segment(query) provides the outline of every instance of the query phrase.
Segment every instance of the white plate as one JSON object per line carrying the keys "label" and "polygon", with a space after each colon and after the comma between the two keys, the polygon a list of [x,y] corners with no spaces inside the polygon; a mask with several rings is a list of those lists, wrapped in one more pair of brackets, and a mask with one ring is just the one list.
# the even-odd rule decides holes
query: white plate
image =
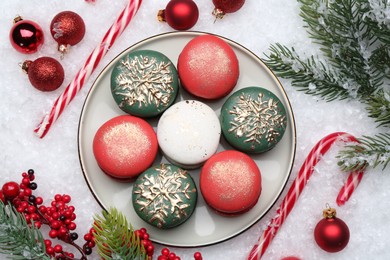
{"label": "white plate", "polygon": [[[79,127],[78,142],[80,162],[87,184],[100,205],[105,209],[115,207],[127,216],[128,220],[136,230],[144,226],[151,235],[151,241],[171,246],[189,247],[209,245],[223,241],[233,237],[247,229],[263,217],[276,201],[282,192],[289,177],[292,168],[295,155],[296,140],[294,119],[290,103],[282,86],[275,76],[256,55],[237,43],[222,37],[227,42],[232,46],[239,60],[240,76],[234,91],[247,86],[261,86],[270,90],[279,98],[286,108],[287,112],[287,129],[281,141],[272,150],[261,155],[251,156],[257,162],[262,174],[262,194],[257,204],[250,211],[238,216],[230,217],[218,215],[206,205],[199,191],[196,209],[187,222],[170,230],[160,230],[147,224],[136,215],[131,202],[132,183],[122,183],[112,179],[102,172],[95,160],[92,149],[93,138],[98,128],[106,121],[116,116],[124,113],[118,108],[110,92],[110,80],[112,68],[122,55],[137,49],[149,49],[161,52],[167,56],[175,63],[183,47],[193,38],[204,33],[198,32],[173,32],[159,35],[146,39],[126,49],[106,66],[95,81],[87,97],[81,114]],[[219,115],[221,106],[226,98],[220,100],[206,103]],[[177,101],[184,99],[194,99],[181,89]],[[232,149],[221,137],[221,143],[218,150]],[[198,186],[199,170],[189,171]],[[168,161],[159,154],[154,164]],[[155,129],[158,121],[154,120],[148,120]]]}

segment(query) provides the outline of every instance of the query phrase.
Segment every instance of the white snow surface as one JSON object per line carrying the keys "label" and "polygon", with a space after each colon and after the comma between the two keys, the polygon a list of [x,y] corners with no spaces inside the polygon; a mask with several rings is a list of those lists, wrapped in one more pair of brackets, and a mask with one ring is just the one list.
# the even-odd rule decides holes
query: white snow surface
{"label": "white snow surface", "polygon": [[[13,180],[19,181],[22,172],[32,168],[37,172],[38,194],[44,198],[46,203],[57,193],[72,195],[72,203],[76,208],[78,232],[81,239],[91,226],[93,215],[102,211],[85,182],[80,166],[77,145],[77,132],[82,105],[93,82],[105,65],[123,50],[135,43],[148,37],[173,30],[167,24],[158,22],[156,16],[158,10],[164,8],[169,1],[144,0],[137,15],[100,63],[95,71],[44,139],[40,139],[34,135],[33,130],[42,118],[50,109],[54,101],[72,79],[126,4],[126,0],[114,1],[98,0],[93,4],[80,0],[61,1],[57,0],[41,1],[3,0],[0,9],[0,144],[1,182]],[[320,162],[295,207],[269,247],[263,259],[281,259],[288,256],[296,256],[302,259],[390,259],[390,253],[387,243],[390,239],[389,213],[390,209],[390,183],[389,168],[383,173],[380,168],[368,171],[351,199],[343,207],[336,207],[335,199],[347,175],[338,170],[336,157],[339,147],[334,147]],[[267,215],[245,232],[225,242],[201,248],[169,248],[184,259],[192,259],[194,251],[200,251],[205,259],[245,259],[253,245],[275,213],[288,188],[296,176],[302,163],[315,143],[328,134],[337,131],[344,131],[357,136],[370,135],[389,130],[377,128],[373,119],[369,118],[363,104],[357,101],[335,101],[328,103],[317,97],[309,96],[293,88],[289,81],[280,79],[289,97],[295,117],[297,136],[296,156],[293,170],[285,190],[277,202]],[[252,1],[248,0],[238,12],[226,15],[224,19],[215,22],[211,13],[214,6],[211,0],[196,0],[200,15],[197,23],[191,30],[214,33],[231,39],[243,45],[262,58],[271,44],[278,42],[287,46],[294,46],[299,53],[317,53],[318,47],[311,43],[299,14],[299,4],[293,0]],[[50,93],[39,92],[30,85],[28,78],[17,65],[27,59],[33,60],[41,56],[49,56],[59,59],[60,55],[57,51],[57,44],[51,36],[49,29],[51,20],[58,12],[70,10],[81,15],[86,25],[86,34],[82,42],[73,47],[61,62],[65,70],[65,83],[57,90]],[[314,240],[313,231],[316,224],[321,218],[326,202],[337,208],[339,218],[343,219],[349,227],[351,236],[348,246],[342,252],[330,254],[319,249]],[[9,41],[9,31],[16,15],[35,21],[42,27],[45,35],[45,43],[38,53],[30,55],[21,54],[14,50]],[[156,245],[155,258],[163,246]],[[98,259],[96,253],[91,259]]]}

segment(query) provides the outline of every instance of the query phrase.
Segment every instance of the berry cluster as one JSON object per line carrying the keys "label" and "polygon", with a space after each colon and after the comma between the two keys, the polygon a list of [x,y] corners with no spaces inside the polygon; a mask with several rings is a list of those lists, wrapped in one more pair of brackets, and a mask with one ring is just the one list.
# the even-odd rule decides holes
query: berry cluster
{"label": "berry cluster", "polygon": [[77,226],[75,222],[76,216],[75,212],[75,207],[70,205],[71,197],[65,194],[64,195],[56,194],[50,204],[50,206],[43,205],[43,198],[38,196],[33,195],[33,191],[37,189],[38,185],[34,181],[35,177],[34,170],[31,169],[26,172],[22,173],[22,179],[19,184],[13,181],[5,183],[0,191],[0,199],[5,203],[11,203],[21,215],[23,214],[28,224],[40,229],[42,225],[46,225],[50,228],[48,234],[49,239],[44,240],[46,251],[48,255],[57,259],[74,259],[74,253],[64,251],[62,245],[53,243],[52,239],[56,239],[71,245],[77,249],[82,255],[81,259],[87,259],[86,256],[92,253],[92,249],[95,245],[90,231],[91,238],[87,240],[82,248],[75,243],[78,238],[78,234],[74,231]]}
{"label": "berry cluster", "polygon": [[135,231],[135,235],[139,238],[145,250],[148,257],[151,259],[154,253],[154,247],[152,243],[149,238],[149,234],[148,234],[146,229],[145,228],[141,228],[141,229]]}
{"label": "berry cluster", "polygon": [[[57,241],[62,241],[74,247],[80,252],[81,256],[80,260],[86,260],[88,255],[90,255],[95,244],[94,236],[96,231],[92,227],[88,233],[83,236],[85,241],[82,247],[75,243],[79,236],[75,231],[77,226],[75,222],[76,218],[75,207],[69,204],[71,201],[71,196],[64,194],[56,194],[49,205],[43,205],[43,198],[33,194],[33,192],[38,186],[35,180],[34,170],[31,169],[26,172],[22,173],[22,179],[20,183],[12,181],[5,183],[0,191],[0,198],[3,202],[12,204],[20,214],[24,215],[27,223],[34,226],[39,229],[44,225],[49,226],[48,237],[44,241],[46,252],[52,258],[58,260],[72,260],[76,259],[73,253],[64,251],[63,245],[54,242],[54,238]],[[154,247],[145,228],[134,231],[145,251],[148,259],[152,259],[154,252]],[[163,248],[160,255],[157,260],[180,260],[179,256],[172,252],[167,248]],[[194,255],[194,260],[202,260],[202,254],[197,251]]]}
{"label": "berry cluster", "polygon": [[[161,255],[158,256],[157,260],[179,260],[182,259],[178,256],[173,252],[172,252],[167,248],[163,248],[161,251]],[[203,259],[201,253],[199,252],[195,252],[194,255],[194,259],[197,260],[201,260]]]}

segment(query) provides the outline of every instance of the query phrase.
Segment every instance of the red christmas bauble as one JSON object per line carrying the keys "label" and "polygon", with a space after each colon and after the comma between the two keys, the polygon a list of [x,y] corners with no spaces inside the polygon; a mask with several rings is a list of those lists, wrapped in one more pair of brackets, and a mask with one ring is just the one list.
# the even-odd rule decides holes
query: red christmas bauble
{"label": "red christmas bauble", "polygon": [[165,10],[160,10],[158,14],[158,19],[161,21],[166,21],[173,29],[178,30],[187,30],[193,27],[196,23],[198,19],[199,15],[199,11],[197,6],[195,2],[191,0],[171,0],[166,6]]}
{"label": "red christmas bauble", "polygon": [[226,13],[232,13],[237,11],[244,5],[245,1],[246,0],[213,0],[213,5],[214,3],[215,8],[213,11],[213,15],[215,15],[217,19],[218,18],[222,19]]}
{"label": "red christmas bauble", "polygon": [[321,248],[326,251],[331,253],[338,252],[345,248],[349,242],[350,234],[349,229],[345,222],[338,218],[333,217],[331,218],[325,218],[320,221],[316,226],[314,232],[315,240],[319,246]]}
{"label": "red christmas bauble", "polygon": [[44,35],[42,30],[40,26],[36,23],[32,21],[28,20],[24,20],[19,16],[14,19],[14,24],[10,31],[10,34],[9,34],[11,45],[18,51],[25,54],[31,54],[37,52],[39,48],[44,42]]}
{"label": "red christmas bauble", "polygon": [[41,57],[32,62],[33,61],[25,61],[22,66],[23,70],[27,72],[29,80],[33,86],[37,89],[41,91],[52,91],[60,87],[64,80],[64,70],[61,64],[56,60],[50,57]]}
{"label": "red christmas bauble", "polygon": [[60,51],[64,52],[66,50],[61,50],[61,48],[66,48],[67,45],[74,45],[80,42],[83,38],[85,34],[85,24],[83,20],[77,13],[70,11],[64,11],[57,14],[53,19],[50,26],[50,31],[52,36],[56,42],[58,42]]}

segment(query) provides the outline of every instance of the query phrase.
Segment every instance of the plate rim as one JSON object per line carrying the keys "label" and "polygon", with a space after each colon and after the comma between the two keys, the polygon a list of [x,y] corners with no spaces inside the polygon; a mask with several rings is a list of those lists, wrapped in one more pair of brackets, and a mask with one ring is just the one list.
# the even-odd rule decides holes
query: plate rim
{"label": "plate rim", "polygon": [[228,42],[231,42],[250,54],[257,59],[259,63],[261,63],[268,73],[278,85],[278,87],[284,97],[291,119],[292,143],[292,152],[291,161],[289,164],[289,171],[281,188],[274,200],[265,210],[263,215],[251,223],[248,224],[240,230],[231,235],[206,244],[199,243],[191,245],[177,245],[154,240],[151,236],[151,240],[155,243],[162,245],[172,246],[180,248],[191,248],[211,246],[227,241],[244,233],[265,217],[277,202],[285,189],[292,172],[296,155],[297,138],[295,117],[291,103],[285,90],[279,79],[275,74],[264,62],[261,58],[252,51],[243,45],[226,37],[213,33],[201,31],[171,31],[152,35],[136,42],[127,47],[110,60],[99,73],[96,77],[86,95],[80,113],[78,125],[77,140],[77,148],[80,166],[84,179],[88,187],[94,198],[103,211],[107,211],[107,207],[103,205],[91,184],[87,175],[84,166],[83,159],[81,153],[81,127],[84,116],[86,106],[90,98],[90,96],[97,83],[105,72],[112,62],[120,57],[130,49],[136,47],[136,46],[152,40],[163,37],[171,37],[177,35],[188,35],[192,36],[207,35],[212,35],[220,38]]}

